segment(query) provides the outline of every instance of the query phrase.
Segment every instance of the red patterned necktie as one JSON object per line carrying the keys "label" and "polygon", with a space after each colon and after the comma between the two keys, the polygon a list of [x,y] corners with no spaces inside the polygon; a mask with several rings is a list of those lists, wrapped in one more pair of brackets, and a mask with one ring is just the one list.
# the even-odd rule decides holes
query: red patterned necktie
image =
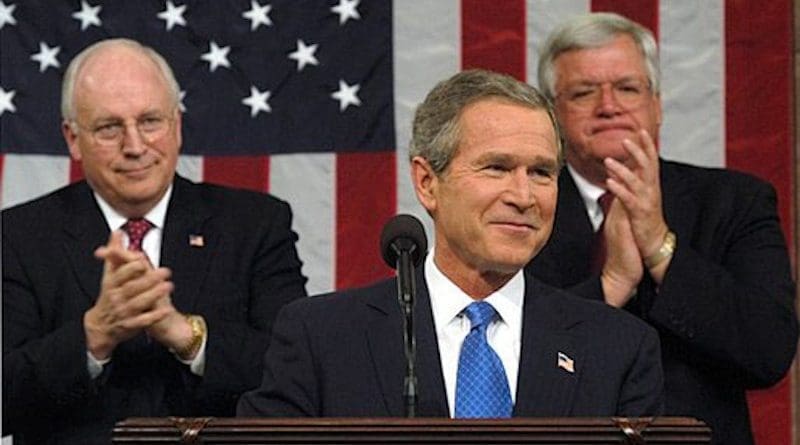
{"label": "red patterned necktie", "polygon": [[600,205],[603,215],[603,220],[597,230],[594,234],[592,242],[590,269],[592,273],[598,273],[602,270],[606,257],[606,241],[603,233],[605,221],[611,204],[613,200],[614,196],[611,192],[605,191],[598,199],[598,204]]}
{"label": "red patterned necktie", "polygon": [[143,218],[134,218],[129,220],[122,226],[122,230],[126,232],[129,238],[128,250],[137,251],[142,251],[142,244],[144,237],[148,231],[154,227],[152,223]]}

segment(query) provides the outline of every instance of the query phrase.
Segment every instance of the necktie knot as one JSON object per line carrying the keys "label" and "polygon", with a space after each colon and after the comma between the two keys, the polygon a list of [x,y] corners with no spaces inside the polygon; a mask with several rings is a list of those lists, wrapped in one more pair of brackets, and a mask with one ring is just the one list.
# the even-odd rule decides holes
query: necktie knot
{"label": "necktie knot", "polygon": [[144,237],[148,231],[154,227],[152,223],[143,218],[131,218],[122,226],[122,230],[125,231],[129,238],[128,250],[137,251],[142,251],[142,244]]}
{"label": "necktie knot", "polygon": [[471,329],[484,329],[493,321],[497,314],[497,313],[491,304],[484,301],[477,301],[468,305],[463,311],[471,322]]}

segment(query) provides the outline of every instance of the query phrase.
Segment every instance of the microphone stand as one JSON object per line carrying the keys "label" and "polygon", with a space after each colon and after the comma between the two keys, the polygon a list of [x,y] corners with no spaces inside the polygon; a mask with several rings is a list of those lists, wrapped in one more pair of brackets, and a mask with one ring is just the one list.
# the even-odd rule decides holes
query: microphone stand
{"label": "microphone stand", "polygon": [[406,417],[411,418],[416,417],[417,395],[417,378],[415,373],[416,347],[414,329],[413,314],[415,291],[415,282],[414,271],[410,252],[417,247],[413,244],[408,248],[398,249],[397,269],[398,273],[398,298],[403,315],[405,358],[406,356],[406,370],[403,394],[405,402]]}

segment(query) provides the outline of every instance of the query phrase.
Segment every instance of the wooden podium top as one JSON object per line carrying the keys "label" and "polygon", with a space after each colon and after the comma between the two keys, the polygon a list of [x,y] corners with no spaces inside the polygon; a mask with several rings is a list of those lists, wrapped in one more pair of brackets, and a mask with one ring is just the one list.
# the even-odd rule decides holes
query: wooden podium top
{"label": "wooden podium top", "polygon": [[702,422],[695,419],[678,417],[644,418],[526,418],[501,419],[393,418],[171,418],[130,418],[118,423],[113,431],[113,443],[118,444],[305,444],[354,444],[451,443],[507,444],[512,443],[545,444],[709,444],[711,435],[710,429]]}

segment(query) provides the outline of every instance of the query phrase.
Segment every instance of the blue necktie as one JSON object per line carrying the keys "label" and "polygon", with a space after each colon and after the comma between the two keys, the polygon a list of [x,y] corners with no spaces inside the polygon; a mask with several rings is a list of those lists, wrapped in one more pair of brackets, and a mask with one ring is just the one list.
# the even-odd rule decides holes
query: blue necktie
{"label": "blue necktie", "polygon": [[455,410],[455,418],[511,418],[513,404],[504,368],[500,358],[487,342],[487,328],[497,315],[495,309],[488,303],[481,301],[472,303],[463,310],[471,322],[471,329],[464,341],[460,354],[457,375]]}

